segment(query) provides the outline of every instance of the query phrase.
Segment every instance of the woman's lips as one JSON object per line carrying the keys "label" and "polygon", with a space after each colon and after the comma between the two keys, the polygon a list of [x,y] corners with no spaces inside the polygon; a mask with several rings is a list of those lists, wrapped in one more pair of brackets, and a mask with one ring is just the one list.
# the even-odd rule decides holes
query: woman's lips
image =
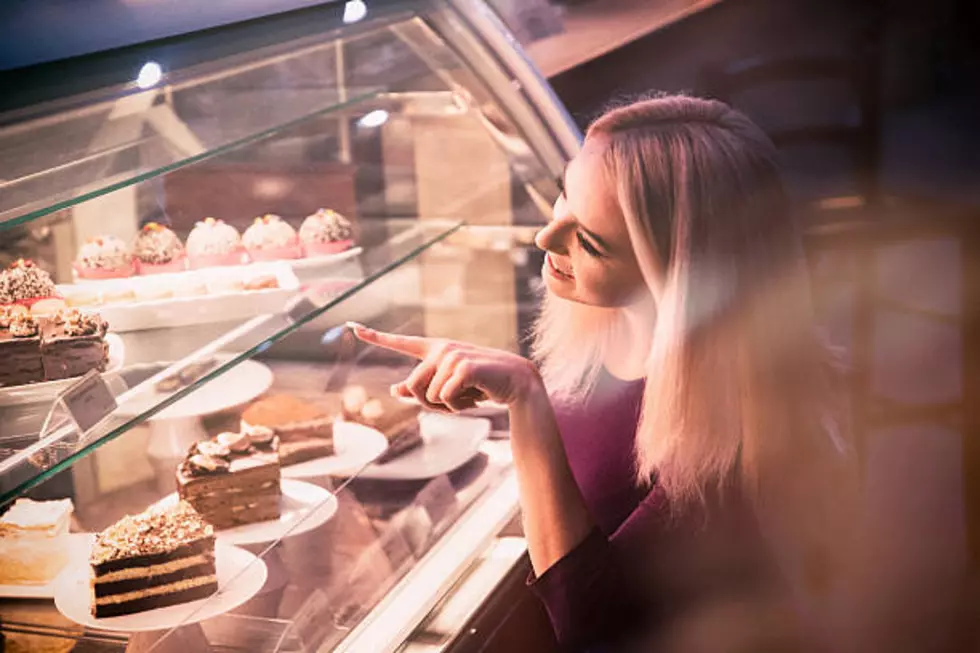
{"label": "woman's lips", "polygon": [[548,270],[554,276],[562,280],[569,280],[574,279],[574,275],[570,272],[566,272],[556,265],[550,253],[545,256]]}

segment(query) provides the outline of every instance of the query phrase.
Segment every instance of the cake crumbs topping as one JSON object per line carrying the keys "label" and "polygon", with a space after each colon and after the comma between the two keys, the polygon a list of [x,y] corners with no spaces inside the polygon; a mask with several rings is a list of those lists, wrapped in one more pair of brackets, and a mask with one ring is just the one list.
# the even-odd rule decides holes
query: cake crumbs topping
{"label": "cake crumbs topping", "polygon": [[184,544],[214,536],[214,529],[186,502],[180,501],[169,507],[157,505],[140,514],[125,517],[97,535],[90,557],[90,564],[96,565],[115,560],[144,555],[150,555],[169,552]]}
{"label": "cake crumbs topping", "polygon": [[348,240],[352,238],[353,231],[351,222],[341,214],[329,209],[320,209],[305,219],[301,226],[299,233],[301,240],[308,243],[328,243]]}
{"label": "cake crumbs topping", "polygon": [[284,247],[294,244],[297,238],[296,231],[278,215],[267,214],[255,219],[253,223],[245,232],[242,238],[245,247],[251,249],[261,249],[275,247]]}
{"label": "cake crumbs topping", "polygon": [[0,328],[7,329],[9,328],[12,321],[18,316],[29,315],[29,309],[22,305],[11,304],[13,305],[0,306]]}
{"label": "cake crumbs topping", "polygon": [[134,255],[142,262],[152,264],[164,264],[169,263],[183,256],[184,248],[180,240],[174,232],[168,228],[151,221],[143,226],[133,245]]}
{"label": "cake crumbs topping", "polygon": [[36,336],[39,331],[39,326],[37,321],[31,316],[27,314],[18,314],[10,321],[8,329],[11,335],[16,338],[27,338]]}
{"label": "cake crumbs topping", "polygon": [[20,259],[8,267],[0,276],[0,295],[9,298],[8,302],[52,296],[56,295],[56,287],[49,274],[39,267],[32,261]]}
{"label": "cake crumbs topping", "polygon": [[223,254],[233,252],[241,248],[241,237],[235,228],[219,219],[209,217],[196,223],[187,240],[187,250],[192,255]]}
{"label": "cake crumbs topping", "polygon": [[96,334],[103,328],[104,324],[100,317],[94,314],[83,313],[76,309],[69,309],[65,311],[59,311],[55,318],[55,322],[64,324],[63,328],[65,335],[76,337],[92,335]]}

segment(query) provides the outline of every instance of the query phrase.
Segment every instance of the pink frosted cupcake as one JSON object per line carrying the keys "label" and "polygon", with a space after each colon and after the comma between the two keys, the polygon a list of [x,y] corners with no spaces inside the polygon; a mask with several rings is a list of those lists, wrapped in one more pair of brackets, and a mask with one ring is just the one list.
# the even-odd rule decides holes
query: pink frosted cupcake
{"label": "pink frosted cupcake", "polygon": [[52,311],[66,306],[49,274],[30,260],[19,259],[10,265],[7,269],[0,273],[0,300],[5,304],[18,304],[33,310],[36,305]]}
{"label": "pink frosted cupcake", "polygon": [[184,271],[186,267],[186,255],[184,247],[177,235],[170,229],[154,222],[150,222],[144,225],[134,241],[133,250],[138,273],[143,275]]}
{"label": "pink frosted cupcake", "polygon": [[73,265],[77,277],[83,279],[99,279],[122,278],[132,276],[135,272],[133,257],[125,243],[117,237],[109,235],[90,238],[80,249]]}
{"label": "pink frosted cupcake", "polygon": [[295,230],[278,216],[270,213],[255,219],[253,223],[245,232],[242,239],[245,247],[252,261],[265,261],[301,258],[303,254],[301,245]]}
{"label": "pink frosted cupcake", "polygon": [[191,269],[221,266],[229,266],[242,264],[244,252],[240,235],[235,228],[219,219],[209,217],[196,223],[185,244]]}
{"label": "pink frosted cupcake", "polygon": [[299,236],[306,254],[310,256],[333,254],[349,249],[353,244],[353,228],[350,222],[342,215],[330,209],[320,209],[313,214],[304,219],[299,231]]}

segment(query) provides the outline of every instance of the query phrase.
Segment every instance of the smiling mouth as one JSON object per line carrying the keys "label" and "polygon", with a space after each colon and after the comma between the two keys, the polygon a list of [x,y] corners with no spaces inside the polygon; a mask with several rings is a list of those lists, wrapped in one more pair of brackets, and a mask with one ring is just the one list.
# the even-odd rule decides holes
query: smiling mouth
{"label": "smiling mouth", "polygon": [[547,254],[545,258],[549,269],[554,275],[560,278],[569,280],[574,279],[574,275],[569,272],[565,272],[556,265],[550,254]]}

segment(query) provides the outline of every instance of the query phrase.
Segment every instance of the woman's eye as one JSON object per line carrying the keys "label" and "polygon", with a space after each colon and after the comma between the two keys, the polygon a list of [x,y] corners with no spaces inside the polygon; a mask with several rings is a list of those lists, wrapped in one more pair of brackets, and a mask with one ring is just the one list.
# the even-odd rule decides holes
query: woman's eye
{"label": "woman's eye", "polygon": [[599,259],[602,255],[595,246],[594,246],[580,233],[576,232],[576,235],[580,245],[588,254]]}

